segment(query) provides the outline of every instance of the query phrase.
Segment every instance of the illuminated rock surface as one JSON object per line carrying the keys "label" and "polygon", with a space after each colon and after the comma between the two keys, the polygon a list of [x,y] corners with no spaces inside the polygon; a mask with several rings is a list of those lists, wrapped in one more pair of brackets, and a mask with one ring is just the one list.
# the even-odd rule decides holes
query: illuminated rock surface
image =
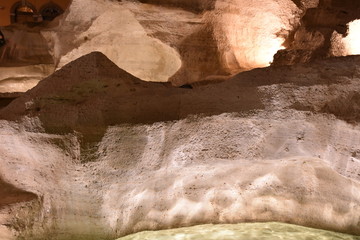
{"label": "illuminated rock surface", "polygon": [[[194,10],[198,4],[199,12],[194,12],[187,8],[171,8],[172,3],[158,2],[142,3],[130,1],[125,1],[121,3],[74,0],[69,10],[69,14],[63,20],[61,25],[49,36],[54,37],[55,58],[60,60],[60,66],[92,51],[99,51],[103,53],[120,67],[142,80],[160,82],[171,80],[175,85],[181,85],[202,80],[212,76],[227,75],[254,68],[268,66],[272,60],[275,53],[279,50],[292,29],[298,24],[300,11],[291,0],[261,1],[244,1],[240,0],[222,1],[204,1],[201,5],[196,2],[189,4]],[[67,32],[73,32],[73,36],[68,36]]]}
{"label": "illuminated rock surface", "polygon": [[276,240],[280,239],[293,240],[306,240],[310,239],[333,240],[335,239],[340,240],[355,240],[360,239],[360,237],[353,236],[326,231],[296,226],[287,224],[275,223],[245,223],[247,224],[225,225],[203,225],[194,227],[166,230],[153,232],[151,231],[143,232],[118,239],[119,240],[170,240],[174,239],[181,240],[260,240],[258,239],[267,240]]}
{"label": "illuminated rock surface", "polygon": [[[116,64],[120,67],[141,79],[148,81],[165,82],[181,67],[181,60],[176,50],[170,47],[158,40],[148,36],[145,30],[130,11],[120,5],[109,1],[101,2],[93,0],[88,1],[74,0],[70,8],[69,14],[65,18],[55,34],[60,38],[55,45],[55,49],[69,49],[67,53],[59,59],[59,68],[65,64],[81,56],[94,51],[99,51],[103,53]],[[74,31],[78,34],[74,40],[79,46],[73,49],[68,48],[76,46],[67,46],[68,42],[60,41],[70,36],[63,36],[64,31],[70,30]],[[84,32],[79,32],[79,28],[83,28]]]}
{"label": "illuminated rock surface", "polygon": [[260,0],[148,0],[134,1],[74,0],[65,14],[50,24],[33,28],[11,26],[3,30],[9,41],[0,51],[0,239],[53,240],[108,240],[145,230],[158,230],[204,224],[276,221],[360,235],[360,84],[360,56],[327,58],[357,53],[359,1],[346,0],[274,0],[270,1]]}
{"label": "illuminated rock surface", "polygon": [[360,235],[360,166],[358,98],[359,58],[355,56],[324,60],[309,64],[259,69],[239,74],[224,82],[207,85],[193,85],[193,89],[172,87],[169,83],[150,83],[142,81],[119,68],[101,53],[95,52],[80,58],[64,67],[0,111],[0,176],[3,182],[31,199],[19,197],[1,208],[0,223],[26,239],[112,239],[143,230],[155,230],[210,223],[236,223],[250,221],[278,221]]}
{"label": "illuminated rock surface", "polygon": [[[18,53],[25,50],[32,53],[33,60],[38,59],[33,65],[46,64],[43,52],[47,57],[52,56],[51,63],[56,65],[57,69],[85,54],[95,51],[100,51],[113,61],[116,65],[142,80],[156,82],[170,82],[176,86],[202,81],[221,80],[240,72],[270,65],[290,65],[301,62],[306,62],[331,56],[343,56],[357,53],[356,46],[358,39],[354,24],[347,26],[348,23],[360,19],[359,2],[352,0],[331,0],[327,1],[311,0],[246,0],[224,0],[168,1],[158,0],[124,1],[74,0],[64,15],[47,25],[37,27],[35,36],[33,28],[21,29],[32,37],[23,37],[17,45]],[[23,80],[14,73],[13,80],[19,80],[18,92],[29,89],[41,79],[50,74],[47,70],[42,72],[42,76],[33,77],[25,87]],[[8,83],[2,84],[1,92],[10,92],[17,88],[14,81],[7,90]],[[9,31],[4,33],[9,42],[15,39],[11,33],[13,27],[8,27]],[[14,57],[21,63],[21,56],[15,53]],[[28,75],[35,75],[30,67]],[[4,66],[3,57],[0,66]]]}

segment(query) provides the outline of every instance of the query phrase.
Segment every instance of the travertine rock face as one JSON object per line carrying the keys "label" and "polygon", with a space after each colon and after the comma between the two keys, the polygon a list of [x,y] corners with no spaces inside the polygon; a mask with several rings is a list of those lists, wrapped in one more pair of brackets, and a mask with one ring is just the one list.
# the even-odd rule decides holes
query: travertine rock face
{"label": "travertine rock face", "polygon": [[24,192],[35,194],[38,198],[25,202],[3,206],[3,225],[10,226],[26,239],[108,239],[143,230],[168,228],[206,223],[234,223],[248,221],[280,221],[356,234],[360,234],[360,197],[359,130],[358,101],[359,57],[346,57],[315,62],[310,65],[274,67],[242,73],[225,82],[205,86],[194,85],[193,89],[175,88],[166,83],[146,83],[120,69],[101,53],[92,53],[69,64],[1,110],[0,135],[0,174],[2,181]]}
{"label": "travertine rock face", "polygon": [[[268,66],[276,52],[282,48],[282,44],[299,20],[299,9],[291,0],[257,1],[252,2],[239,0],[197,1],[192,2],[176,1],[142,1],[142,3],[125,1],[121,3],[108,2],[93,0],[90,4],[88,1],[74,0],[67,14],[59,27],[45,34],[49,39],[53,39],[53,45],[55,57],[59,63],[59,67],[91,51],[101,51],[120,67],[143,80],[161,82],[171,80],[175,86],[198,81],[215,76],[223,76],[258,67]],[[72,37],[68,36],[69,32],[73,32]]]}
{"label": "travertine rock face", "polygon": [[[163,1],[159,0],[134,2],[124,1],[118,4],[96,1],[92,4],[80,0],[76,0],[69,9],[70,15],[65,18],[61,27],[57,29],[55,48],[68,50],[58,52],[56,58],[60,60],[60,66],[84,54],[95,50],[103,52],[119,66],[143,80],[152,81],[169,81],[178,86],[203,80],[219,79],[235,73],[260,67],[266,67],[274,61],[274,65],[284,65],[310,61],[314,59],[332,56],[349,55],[350,51],[343,51],[344,43],[334,39],[335,34],[347,34],[347,23],[357,18],[358,4],[353,1],[342,3],[334,1],[301,1],[283,0],[261,1],[226,0],[182,1]],[[93,15],[90,21],[80,20],[81,12],[89,5],[99,5],[98,9],[109,9],[100,12],[89,10]],[[133,47],[138,44],[139,37],[143,40],[149,40],[150,45],[161,44],[156,49]],[[66,42],[62,40],[69,30],[75,33],[76,38]],[[140,37],[139,32],[147,33],[149,37]],[[102,26],[108,25],[111,32]],[[278,51],[287,48],[274,56]],[[80,23],[74,28],[76,22]],[[163,43],[153,40],[158,39]]]}
{"label": "travertine rock face", "polygon": [[[59,40],[58,47],[55,42],[55,47],[64,48],[75,47],[73,46],[65,46],[69,43],[62,44],[64,29],[69,28],[74,32],[78,34],[73,41],[82,43],[76,48],[71,49],[64,56],[60,55],[59,64],[59,68],[65,64],[85,54],[95,51],[101,51],[120,67],[130,72],[140,78],[147,81],[153,81],[164,82],[180,68],[181,62],[179,55],[175,50],[156,39],[148,37],[144,29],[129,10],[117,4],[110,2],[101,2],[96,0],[92,2],[75,0],[72,4],[69,13],[64,20],[65,27],[61,23],[59,31],[56,34]],[[88,15],[92,13],[89,23],[80,18],[79,13]],[[76,22],[80,21],[80,28],[83,27],[85,31],[78,31]],[[98,6],[94,12],[91,10]],[[86,28],[87,23],[91,25]]]}
{"label": "travertine rock face", "polygon": [[[245,1],[239,0],[237,1],[218,1],[216,5],[215,18],[215,28],[214,35],[217,40],[223,64],[229,72],[238,72],[242,70],[247,70],[259,67],[266,67],[272,62],[274,54],[281,48],[289,33],[298,24],[298,9],[295,4],[291,1],[286,0],[282,1]],[[259,13],[259,8],[262,9]]]}
{"label": "travertine rock face", "polygon": [[[260,1],[227,0],[199,1],[154,0],[132,1],[74,0],[66,14],[50,27],[22,33],[35,42],[19,42],[14,66],[5,65],[0,68],[0,92],[23,91],[57,67],[57,71],[7,106],[0,105],[0,183],[0,205],[0,239],[12,240],[16,237],[26,239],[110,239],[143,230],[168,228],[206,223],[233,223],[251,221],[280,221],[360,235],[360,157],[359,98],[360,58],[355,56],[313,61],[310,65],[276,66],[305,62],[332,55],[345,55],[346,41],[357,38],[350,34],[344,39],[346,24],[356,18],[358,6],[355,2],[284,0]],[[19,45],[40,49],[37,54],[25,56]],[[236,73],[269,65],[275,52],[284,47],[276,56],[272,67]],[[6,46],[3,52],[10,56],[12,47]],[[10,67],[16,67],[15,81]]]}
{"label": "travertine rock face", "polygon": [[[300,6],[303,11],[303,15],[301,19],[301,25],[295,29],[292,36],[289,40],[285,50],[279,51],[274,58],[274,65],[289,65],[300,62],[307,62],[316,59],[337,56],[345,56],[359,53],[348,48],[349,44],[342,39],[349,33],[349,27],[347,24],[352,21],[360,18],[359,10],[360,6],[358,1],[348,0],[344,1],[336,0],[325,0],[323,1],[310,1],[306,4],[305,0]],[[358,41],[359,37],[353,40],[354,43]]]}
{"label": "travertine rock face", "polygon": [[[74,0],[65,14],[50,25],[42,28],[42,36],[35,36],[42,41],[36,41],[47,54],[51,54],[57,69],[85,54],[95,51],[100,51],[108,57],[118,66],[142,80],[156,82],[170,82],[174,85],[179,86],[200,81],[216,80],[223,79],[240,72],[270,65],[287,65],[332,56],[342,56],[357,53],[354,48],[357,37],[344,38],[348,31],[347,23],[358,18],[359,6],[356,1],[337,2],[333,1],[272,0],[268,1],[222,0],[172,1],[155,0],[127,1]],[[36,75],[29,80],[28,89],[54,69],[52,67],[42,72],[40,76],[29,67],[29,75]],[[10,85],[4,82],[2,92],[16,89],[15,81]],[[18,91],[24,91],[23,80],[14,76],[11,80],[19,80]],[[44,60],[38,59],[37,64],[44,64]],[[20,45],[23,47],[28,47],[27,42]],[[5,36],[11,40],[11,34]]]}
{"label": "travertine rock face", "polygon": [[[307,65],[258,69],[238,75],[220,84],[199,87],[195,84],[194,89],[174,88],[168,83],[145,83],[119,68],[100,53],[92,53],[75,61],[58,71],[36,88],[14,101],[11,108],[4,109],[1,113],[2,118],[14,120],[25,114],[29,114],[40,117],[45,126],[50,130],[57,129],[61,132],[79,127],[95,127],[127,122],[136,123],[143,123],[168,120],[176,120],[192,114],[217,114],[225,112],[234,112],[264,109],[277,110],[284,109],[307,110],[320,113],[324,112],[333,114],[342,119],[349,121],[358,121],[356,94],[359,87],[356,80],[359,73],[358,65],[359,57],[346,57],[317,62]],[[228,89],[232,89],[235,94],[227,94]],[[131,99],[136,99],[136,105],[132,105]]]}

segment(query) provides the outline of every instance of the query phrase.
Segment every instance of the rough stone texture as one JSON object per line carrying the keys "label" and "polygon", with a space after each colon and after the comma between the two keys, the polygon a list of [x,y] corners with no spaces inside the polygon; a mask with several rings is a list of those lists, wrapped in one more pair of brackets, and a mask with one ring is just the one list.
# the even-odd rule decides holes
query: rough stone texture
{"label": "rough stone texture", "polygon": [[[59,129],[75,129],[83,127],[105,126],[118,123],[142,123],[180,119],[191,114],[217,114],[225,112],[235,112],[255,110],[278,110],[285,109],[306,110],[316,112],[326,112],[348,121],[358,121],[357,108],[357,92],[359,87],[357,82],[359,57],[344,57],[315,62],[310,65],[288,66],[262,69],[258,69],[238,75],[220,84],[216,84],[199,87],[195,84],[194,89],[176,88],[167,83],[145,83],[119,68],[103,55],[95,52],[77,60],[59,70],[36,88],[14,101],[12,106],[0,112],[2,117],[8,119],[16,119],[25,114],[39,116],[45,126],[50,130]],[[234,94],[226,94],[231,88]]]}
{"label": "rough stone texture", "polygon": [[[347,24],[352,21],[360,18],[360,5],[358,1],[348,0],[325,0],[321,1],[307,1],[311,4],[305,4],[305,0],[299,7],[304,11],[301,19],[301,23],[298,27],[294,29],[293,33],[287,41],[286,49],[278,52],[274,57],[273,65],[289,65],[302,62],[308,62],[316,59],[337,56],[343,56],[355,54],[359,54],[351,49],[344,49],[349,44],[344,41],[339,39],[346,37],[349,32],[349,27]],[[358,41],[358,37],[357,37],[353,44]]]}
{"label": "rough stone texture", "polygon": [[48,39],[52,39],[55,59],[59,62],[59,67],[85,54],[95,50],[102,52],[120,67],[139,78],[148,81],[162,82],[170,80],[175,86],[199,81],[214,76],[223,76],[258,67],[268,66],[273,56],[299,21],[299,8],[290,0],[256,1],[231,0],[203,1],[133,1],[111,2],[94,0],[90,1],[74,0],[68,12],[58,27],[44,34]]}
{"label": "rough stone texture", "polygon": [[0,174],[2,181],[22,191],[34,194],[39,198],[30,201],[4,206],[0,225],[8,226],[25,239],[108,239],[143,230],[159,229],[208,223],[233,223],[251,221],[280,221],[360,235],[360,150],[358,144],[360,140],[359,115],[359,57],[344,57],[319,61],[309,64],[259,69],[239,74],[224,82],[208,85],[194,85],[193,89],[175,88],[167,83],[146,83],[122,70],[100,53],[92,53],[67,65],[0,111]]}
{"label": "rough stone texture", "polygon": [[[44,55],[48,58],[50,53],[57,69],[85,54],[95,51],[100,51],[113,61],[118,66],[142,80],[156,82],[171,82],[175,87],[202,81],[213,81],[224,79],[236,73],[270,65],[289,65],[311,61],[315,59],[333,56],[343,56],[356,53],[349,45],[349,38],[344,39],[349,31],[347,24],[359,17],[359,2],[352,0],[341,1],[297,0],[209,0],[183,1],[175,0],[167,1],[161,0],[124,1],[74,0],[64,15],[50,24],[36,29],[43,35],[31,36],[42,41],[36,41],[36,52],[46,52],[38,55],[36,64],[46,64],[45,60],[38,57]],[[27,90],[54,70],[50,68],[42,72],[42,77],[37,76],[30,79]],[[16,84],[3,83],[3,91],[14,91]],[[19,80],[19,87],[16,91],[24,91],[24,80],[16,78],[16,73],[12,80]],[[28,38],[22,38],[26,41],[21,43],[18,56],[24,48],[29,49]],[[356,36],[350,40],[354,46],[360,37]],[[29,75],[34,75],[33,68],[28,68]],[[35,30],[27,29],[29,34]],[[12,39],[10,34],[8,39]]]}
{"label": "rough stone texture", "polygon": [[27,28],[24,26],[17,25],[10,27],[2,28],[2,31],[5,36],[6,44],[0,48],[0,93],[9,92],[24,92],[33,87],[41,80],[53,73],[55,69],[53,59],[50,53],[45,39],[41,36],[39,27],[35,28]]}
{"label": "rough stone texture", "polygon": [[[71,5],[69,10],[62,20],[58,28],[44,34],[49,40],[53,41],[55,58],[58,62],[58,68],[60,68],[65,64],[81,56],[89,53],[93,51],[101,51],[120,67],[130,72],[140,78],[147,81],[165,82],[181,67],[181,61],[179,55],[175,50],[158,40],[147,36],[146,32],[130,11],[116,2],[92,0],[90,1],[74,0]],[[69,32],[74,33],[69,37]]]}
{"label": "rough stone texture", "polygon": [[[356,40],[357,22],[351,22],[347,37],[347,23],[359,17],[359,3],[354,1],[281,0],[263,1],[225,0],[170,1],[160,0],[126,1],[74,0],[70,8],[64,16],[45,28],[24,29],[18,26],[5,29],[4,33],[12,39],[1,51],[0,92],[25,91],[53,71],[54,63],[59,70],[9,104],[15,95],[0,95],[0,240],[16,239],[111,239],[141,230],[160,229],[208,223],[232,223],[252,221],[280,221],[360,235],[360,124],[360,58],[355,56],[316,60],[324,57],[345,55],[356,52],[348,46]],[[272,67],[235,74],[241,71],[268,65],[275,53],[282,47],[287,47],[276,54]],[[311,60],[311,64],[292,65]],[[172,83],[150,83],[141,80],[151,81]],[[95,50],[99,51],[77,58]]]}
{"label": "rough stone texture", "polygon": [[[204,80],[217,79],[250,69],[267,66],[273,62],[274,65],[289,65],[300,62],[306,62],[323,57],[350,55],[351,51],[342,51],[344,44],[333,40],[333,34],[340,34],[342,39],[349,29],[346,24],[358,17],[358,3],[349,0],[345,2],[334,1],[295,1],[287,0],[255,1],[233,0],[165,1],[161,0],[123,1],[117,4],[95,1],[91,4],[80,0],[75,0],[69,10],[71,16],[66,16],[61,25],[51,36],[55,37],[54,48],[61,51],[56,51],[56,59],[60,59],[60,63],[66,63],[91,51],[101,51],[111,59],[120,67],[143,80],[161,82],[170,80],[173,85],[179,86]],[[137,39],[135,43],[140,40],[134,30],[149,34],[144,38],[152,42],[157,38],[164,44],[173,47],[162,47],[163,49],[134,48],[127,39]],[[161,71],[153,65],[162,66],[157,59],[168,59],[164,62],[174,61],[178,64],[170,64],[171,68],[166,65]],[[115,13],[128,12],[121,14],[133,22],[131,31],[123,20]],[[86,11],[94,15],[81,18],[83,10],[90,7],[97,6],[97,11]],[[101,26],[115,24],[120,31],[108,31]],[[74,32],[72,41],[62,41],[70,38],[63,33]],[[99,9],[109,9],[111,4],[112,11],[104,15]],[[124,48],[130,49],[132,54],[124,56]],[[150,55],[155,59],[143,61]],[[143,72],[138,72],[140,64]],[[125,36],[119,33],[127,32]],[[116,44],[122,50],[117,50]],[[141,52],[141,58],[136,52]],[[117,44],[112,40],[116,39]]]}

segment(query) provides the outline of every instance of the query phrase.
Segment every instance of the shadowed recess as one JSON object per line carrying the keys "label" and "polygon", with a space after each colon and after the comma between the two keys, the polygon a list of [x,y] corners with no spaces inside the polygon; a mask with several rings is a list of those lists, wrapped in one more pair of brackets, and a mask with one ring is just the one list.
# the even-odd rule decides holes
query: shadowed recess
{"label": "shadowed recess", "polygon": [[36,195],[17,188],[7,183],[0,179],[0,208],[1,208],[7,205],[22,202],[30,201],[36,198],[37,197]]}

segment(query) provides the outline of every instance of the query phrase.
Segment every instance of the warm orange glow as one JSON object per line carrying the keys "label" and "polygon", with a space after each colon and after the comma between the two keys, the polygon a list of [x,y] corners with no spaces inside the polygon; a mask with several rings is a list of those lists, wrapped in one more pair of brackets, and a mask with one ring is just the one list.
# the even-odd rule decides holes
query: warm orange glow
{"label": "warm orange glow", "polygon": [[17,13],[33,13],[35,9],[35,14],[38,14],[41,10],[46,4],[53,3],[59,6],[62,10],[66,10],[70,4],[72,0],[26,0],[25,2],[27,6],[18,6],[16,9],[16,5],[20,3],[22,4],[23,2],[19,0],[0,0],[0,26],[6,26],[11,24],[11,16]]}
{"label": "warm orange glow", "polygon": [[347,37],[343,39],[343,42],[348,55],[356,55],[360,54],[360,19],[352,21],[348,24],[349,28],[349,33]]}
{"label": "warm orange glow", "polygon": [[19,8],[18,7],[17,12],[32,13],[33,13],[33,10],[27,6],[23,6]]}
{"label": "warm orange glow", "polygon": [[269,66],[273,60],[273,58],[277,51],[284,48],[283,44],[288,34],[298,20],[296,13],[296,5],[290,1],[284,1],[250,0],[246,1],[240,0],[232,0],[233,4],[229,11],[229,4],[225,1],[217,6],[219,9],[219,13],[216,17],[217,23],[215,27],[218,35],[215,35],[218,39],[223,64],[225,69],[231,73],[236,73],[240,71]]}
{"label": "warm orange glow", "polygon": [[[281,29],[281,24],[277,18],[273,17],[270,22],[264,15],[263,19],[256,19],[256,21],[251,22],[246,26],[234,24],[229,24],[224,27],[227,38],[230,44],[230,48],[231,54],[225,55],[225,61],[228,66],[235,65],[234,72],[237,72],[236,66],[241,66],[242,69],[250,69],[269,66],[273,60],[274,55],[281,49],[284,49],[283,44],[285,39],[281,37],[277,37],[275,33]],[[240,22],[244,22],[237,19],[242,17],[234,16],[233,15],[228,19],[223,18],[225,23],[233,21],[236,23]],[[231,63],[235,61],[237,64]],[[235,18],[238,21],[234,21]]]}
{"label": "warm orange glow", "polygon": [[270,66],[270,65],[272,62],[275,54],[280,50],[285,49],[285,47],[281,45],[284,43],[285,39],[279,38],[274,38],[272,39],[265,39],[264,44],[259,50],[259,54],[257,57],[257,63],[258,67],[265,67]]}

